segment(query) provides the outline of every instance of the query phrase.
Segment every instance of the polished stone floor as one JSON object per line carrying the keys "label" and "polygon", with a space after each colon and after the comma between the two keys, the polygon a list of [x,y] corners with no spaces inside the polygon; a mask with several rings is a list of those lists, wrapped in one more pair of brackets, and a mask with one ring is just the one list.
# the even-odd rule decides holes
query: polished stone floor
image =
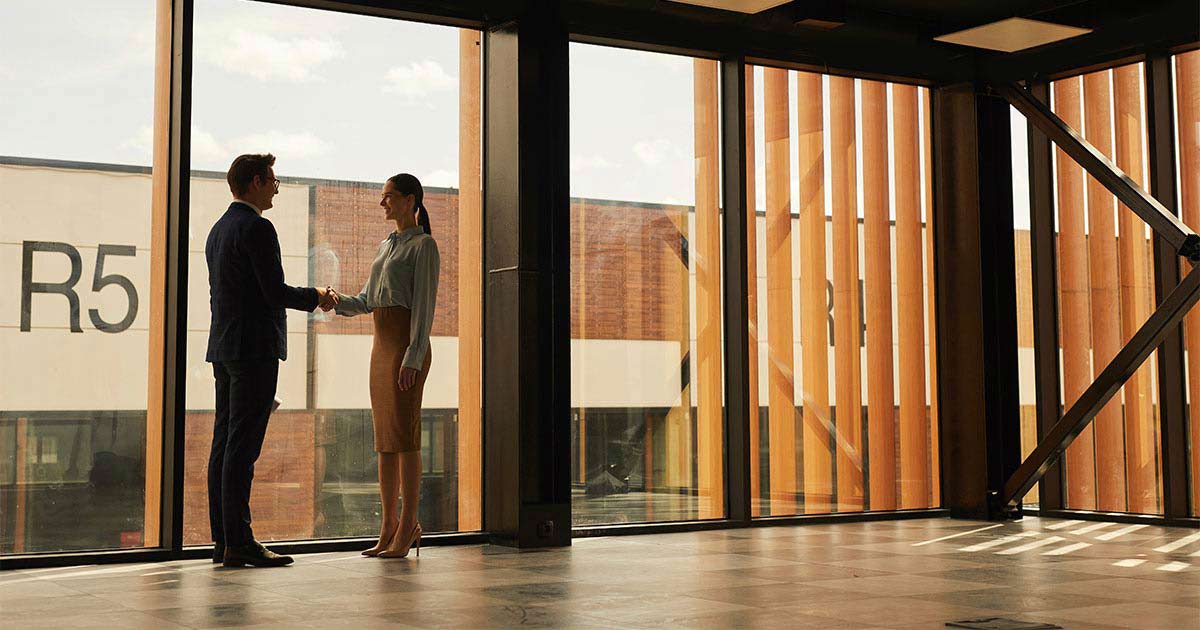
{"label": "polished stone floor", "polygon": [[577,628],[943,628],[946,621],[995,616],[1054,623],[1065,628],[1200,629],[1200,531],[1162,527],[1029,518],[1021,522],[1000,524],[939,519],[775,527],[673,534],[580,539],[569,549],[520,553],[488,546],[426,547],[420,559],[380,560],[344,553],[299,556],[295,566],[279,569],[223,569],[203,561],[0,572],[0,628],[200,628],[253,626],[261,628],[499,628],[519,626]]}

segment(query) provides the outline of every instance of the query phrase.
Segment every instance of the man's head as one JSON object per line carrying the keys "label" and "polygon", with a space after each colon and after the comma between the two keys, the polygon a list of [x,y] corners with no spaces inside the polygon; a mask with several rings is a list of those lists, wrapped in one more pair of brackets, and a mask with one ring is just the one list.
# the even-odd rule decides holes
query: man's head
{"label": "man's head", "polygon": [[237,157],[231,165],[227,173],[227,179],[231,192],[235,198],[251,203],[261,210],[265,211],[273,206],[273,198],[278,192],[279,180],[276,179],[272,168],[276,158],[271,154],[245,154]]}

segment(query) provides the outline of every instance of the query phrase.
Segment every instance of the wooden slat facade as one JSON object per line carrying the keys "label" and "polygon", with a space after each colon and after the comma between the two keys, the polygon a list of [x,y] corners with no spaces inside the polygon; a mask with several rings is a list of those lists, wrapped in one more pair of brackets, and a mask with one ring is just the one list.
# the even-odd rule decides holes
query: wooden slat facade
{"label": "wooden slat facade", "polygon": [[855,511],[863,509],[861,351],[861,325],[858,281],[859,275],[855,111],[855,94],[854,79],[843,77],[829,77],[830,92],[831,180],[833,223],[833,261],[836,397],[835,416],[838,435],[836,457],[838,511]]}
{"label": "wooden slat facade", "polygon": [[808,513],[831,512],[830,502],[833,496],[833,452],[831,447],[834,430],[829,401],[829,374],[826,281],[827,283],[825,169],[822,75],[802,72],[796,75],[799,155],[798,172],[800,187],[799,215],[800,245],[800,328],[802,352],[802,370],[804,511]]}
{"label": "wooden slat facade", "polygon": [[867,387],[869,506],[871,510],[895,510],[897,504],[895,391],[893,375],[892,272],[890,204],[888,103],[887,84],[880,82],[863,80],[861,84],[862,169],[864,214],[863,227],[864,265]]}
{"label": "wooden slat facade", "polygon": [[[1094,178],[1087,176],[1087,233],[1093,377],[1097,376],[1121,348],[1119,270],[1115,226],[1115,197]],[[1108,403],[1094,419],[1097,507],[1101,511],[1124,511],[1126,506],[1124,475],[1124,432],[1119,395]],[[1083,75],[1084,105],[1084,130],[1087,141],[1111,158],[1113,154],[1110,70]]]}
{"label": "wooden slat facade", "polygon": [[[1059,273],[1060,341],[1062,351],[1064,408],[1073,404],[1092,381],[1090,349],[1091,341],[1091,323],[1089,302],[1088,253],[1084,211],[1084,172],[1067,154],[1056,148],[1055,157],[1059,231],[1058,248]],[[1090,424],[1066,450],[1066,506],[1071,509],[1096,510],[1094,428]],[[1081,79],[1071,78],[1053,83],[1053,110],[1062,120],[1075,129],[1082,129]]]}
{"label": "wooden slat facade", "polygon": [[[460,68],[459,73],[459,201],[458,224],[458,418],[456,451],[458,474],[458,527],[460,531],[474,531],[482,528],[482,331],[483,323],[482,248],[483,238],[482,227],[481,38],[479,31],[461,29],[459,33]],[[585,450],[581,444],[581,459]]]}
{"label": "wooden slat facade", "polygon": [[696,354],[694,358],[697,378],[697,480],[699,496],[699,519],[720,518],[724,516],[723,397],[721,287],[720,176],[718,96],[718,62],[705,59],[694,59],[695,207],[695,246],[691,260],[696,272]]}
{"label": "wooden slat facade", "polygon": [[752,517],[761,516],[762,510],[761,500],[760,443],[759,354],[757,240],[756,143],[755,128],[755,66],[747,66],[745,70],[746,83],[745,90],[745,125],[746,145],[745,149],[747,202],[746,221],[747,272],[748,360],[748,439],[750,446],[750,504]]}
{"label": "wooden slat facade", "polygon": [[790,191],[790,149],[788,73],[785,69],[767,68],[764,72],[764,87],[766,182],[766,235],[768,347],[768,426],[771,515],[795,514],[796,471],[792,309],[792,245]]}

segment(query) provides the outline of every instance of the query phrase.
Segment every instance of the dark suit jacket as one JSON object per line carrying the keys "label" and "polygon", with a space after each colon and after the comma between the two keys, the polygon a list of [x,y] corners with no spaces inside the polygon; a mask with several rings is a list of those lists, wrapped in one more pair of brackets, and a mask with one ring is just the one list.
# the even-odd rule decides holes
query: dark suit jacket
{"label": "dark suit jacket", "polygon": [[249,205],[234,201],[209,232],[205,250],[209,273],[211,322],[206,361],[213,362],[258,359],[287,359],[285,308],[312,312],[318,305],[318,294],[314,288],[297,288],[285,284],[277,233],[272,223],[259,215]]}

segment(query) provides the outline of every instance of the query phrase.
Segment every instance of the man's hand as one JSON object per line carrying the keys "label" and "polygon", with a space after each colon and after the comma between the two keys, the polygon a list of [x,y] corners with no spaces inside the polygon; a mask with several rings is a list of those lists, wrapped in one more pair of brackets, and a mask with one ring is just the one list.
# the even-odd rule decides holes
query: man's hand
{"label": "man's hand", "polygon": [[418,372],[415,368],[403,367],[400,371],[398,379],[398,386],[401,391],[408,391],[415,383]]}
{"label": "man's hand", "polygon": [[327,312],[333,309],[340,301],[340,296],[330,287],[316,289],[319,297],[318,307]]}

